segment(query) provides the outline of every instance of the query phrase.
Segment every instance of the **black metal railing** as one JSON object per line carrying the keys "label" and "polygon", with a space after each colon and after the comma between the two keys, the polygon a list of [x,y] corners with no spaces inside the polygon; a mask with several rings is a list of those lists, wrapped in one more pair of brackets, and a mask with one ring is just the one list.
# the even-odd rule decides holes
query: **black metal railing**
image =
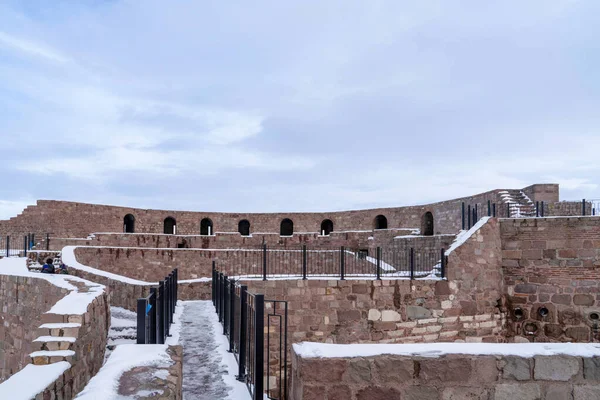
{"label": "black metal railing", "polygon": [[8,257],[15,256],[27,256],[27,252],[34,247],[35,234],[27,234],[25,235],[9,235],[0,237],[0,256]]}
{"label": "black metal railing", "polygon": [[137,344],[163,344],[168,336],[170,336],[170,326],[173,322],[173,317],[178,297],[178,271],[176,267],[164,280],[160,281],[157,288],[151,288],[148,296],[143,298],[139,298],[137,302]]}
{"label": "black metal railing", "polygon": [[[223,326],[223,333],[228,337],[229,349],[235,356],[238,363],[238,370],[237,379],[246,383],[253,400],[263,399],[265,393],[269,399],[287,400],[288,377],[287,372],[288,357],[287,328],[288,310],[287,301],[266,300],[263,294],[255,294],[248,292],[247,286],[241,285],[221,272],[216,270],[213,263],[212,280],[212,300],[218,315],[219,321]],[[271,377],[275,377],[275,387],[271,386]]]}
{"label": "black metal railing", "polygon": [[295,247],[289,247],[285,249],[270,249],[264,244],[261,249],[238,249],[228,250],[226,264],[219,266],[219,270],[231,277],[240,277],[266,280],[271,279],[295,277],[306,279],[311,276],[330,277],[338,279],[357,278],[375,279],[404,277],[413,279],[426,278],[446,278],[447,257],[445,255],[445,249],[423,249],[392,247],[381,247],[359,250],[343,248],[329,250],[309,250],[306,245]]}

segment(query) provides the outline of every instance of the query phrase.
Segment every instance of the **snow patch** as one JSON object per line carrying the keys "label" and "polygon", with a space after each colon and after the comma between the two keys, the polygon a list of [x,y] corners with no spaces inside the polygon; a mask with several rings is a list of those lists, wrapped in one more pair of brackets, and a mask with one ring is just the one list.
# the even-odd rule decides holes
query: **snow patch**
{"label": "snow patch", "polygon": [[469,231],[460,231],[455,240],[452,244],[450,248],[445,252],[445,255],[448,256],[459,247],[463,244],[476,232],[489,221],[491,217],[482,217]]}
{"label": "snow patch", "polygon": [[600,344],[562,343],[536,343],[514,344],[478,343],[440,343],[418,344],[351,344],[347,345],[337,344],[328,344],[308,342],[293,344],[294,351],[303,358],[331,358],[354,357],[366,357],[386,354],[393,355],[410,356],[437,357],[450,354],[514,356],[526,357],[560,355],[564,355],[580,357],[600,357]]}
{"label": "snow patch", "polygon": [[27,400],[35,398],[37,394],[42,393],[46,388],[52,384],[66,371],[71,367],[71,363],[64,361],[46,365],[38,365],[28,364],[21,370],[0,384],[0,399],[15,400]]}

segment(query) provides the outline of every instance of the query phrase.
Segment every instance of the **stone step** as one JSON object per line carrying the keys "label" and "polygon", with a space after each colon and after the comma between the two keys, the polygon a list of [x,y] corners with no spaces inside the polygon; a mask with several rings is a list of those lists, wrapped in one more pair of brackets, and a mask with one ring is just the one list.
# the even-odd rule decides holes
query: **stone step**
{"label": "stone step", "polygon": [[40,336],[33,341],[34,347],[37,351],[52,351],[67,350],[71,350],[76,340],[76,337],[62,336]]}
{"label": "stone step", "polygon": [[75,354],[75,352],[71,350],[60,350],[56,351],[37,351],[30,354],[32,364],[37,365],[44,365],[51,364],[63,361],[66,361],[72,364],[72,359]]}
{"label": "stone step", "polygon": [[67,337],[72,337],[77,338],[81,324],[77,323],[46,323],[41,325],[38,329],[37,334],[40,336]]}

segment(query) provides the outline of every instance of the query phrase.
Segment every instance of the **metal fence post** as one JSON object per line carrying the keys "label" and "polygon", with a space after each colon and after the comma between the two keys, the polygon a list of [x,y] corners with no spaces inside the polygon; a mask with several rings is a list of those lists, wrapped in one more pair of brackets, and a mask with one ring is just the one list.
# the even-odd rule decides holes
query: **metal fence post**
{"label": "metal fence post", "polygon": [[239,343],[239,367],[238,371],[237,380],[244,382],[246,378],[246,374],[245,373],[246,369],[247,331],[248,327],[247,320],[247,286],[243,285],[240,289],[240,320]]}
{"label": "metal fence post", "polygon": [[545,202],[543,201],[541,201],[541,216],[544,217],[545,215]]}
{"label": "metal fence post", "polygon": [[475,225],[477,223],[478,219],[478,204],[475,204],[474,210],[474,214],[473,225]]}
{"label": "metal fence post", "polygon": [[254,333],[254,337],[255,341],[254,346],[255,351],[254,358],[254,364],[253,368],[255,381],[254,384],[254,393],[253,400],[262,400],[264,397],[264,320],[264,295],[258,293],[255,297],[255,310]]}
{"label": "metal fence post", "polygon": [[223,318],[223,283],[222,285],[223,277],[223,273],[220,272],[218,275],[218,312],[219,322],[222,322]]}
{"label": "metal fence post", "polygon": [[446,272],[446,263],[445,250],[443,247],[441,250],[441,278],[445,278]]}
{"label": "metal fence post", "polygon": [[488,217],[491,217],[492,215],[491,204],[491,200],[488,200],[487,205],[488,213]]}
{"label": "metal fence post", "polygon": [[165,329],[164,306],[164,282],[160,280],[159,285],[157,303],[157,308],[158,316],[157,314],[158,324],[158,331],[157,344],[164,344],[165,336]]}
{"label": "metal fence post", "polygon": [[492,213],[494,218],[495,218],[497,214],[496,211],[496,203],[493,203],[492,206]]}
{"label": "metal fence post", "polygon": [[35,233],[32,233],[31,236],[31,245],[30,250],[34,245],[35,247]]}
{"label": "metal fence post", "polygon": [[170,295],[171,288],[169,276],[164,280],[165,284],[165,302],[163,303],[164,307],[164,312],[165,332],[165,337],[170,336]]}
{"label": "metal fence post", "polygon": [[586,201],[584,198],[582,201],[582,216],[585,216],[586,214]]}
{"label": "metal fence post", "polygon": [[214,259],[212,262],[212,288],[211,286],[212,292],[211,291],[212,297],[212,301],[214,306],[216,306],[216,287],[215,283],[216,267]]}
{"label": "metal fence post", "polygon": [[303,278],[301,279],[306,280],[307,278],[307,247],[308,246],[304,245],[302,247],[302,274]]}
{"label": "metal fence post", "polygon": [[28,241],[28,237],[26,234],[24,237],[24,256],[27,257],[27,249]]}
{"label": "metal fence post", "polygon": [[157,318],[158,314],[157,305],[157,288],[151,288],[150,291],[150,332],[149,343],[153,344],[157,344]]}
{"label": "metal fence post", "polygon": [[376,250],[376,278],[377,280],[381,280],[381,247],[377,247]]}
{"label": "metal fence post", "polygon": [[413,280],[414,278],[414,266],[415,268],[414,261],[414,248],[411,247],[410,250],[410,279]]}
{"label": "metal fence post", "polygon": [[9,257],[10,255],[10,236],[7,235],[6,240],[6,257]]}
{"label": "metal fence post", "polygon": [[536,201],[536,217],[539,217],[540,216],[539,201]]}
{"label": "metal fence post", "polygon": [[224,290],[223,289],[224,295],[224,301],[223,324],[223,334],[227,336],[229,325],[228,327],[229,320],[230,308],[229,299],[230,301],[229,284],[229,280],[227,276],[224,276],[223,286]]}
{"label": "metal fence post", "polygon": [[46,235],[46,249],[48,252],[49,248],[49,243],[50,237],[48,232]]}
{"label": "metal fence post", "polygon": [[234,279],[230,279],[229,283],[230,287],[230,297],[229,302],[230,306],[229,317],[229,352],[234,352],[234,346],[235,324],[235,283]]}
{"label": "metal fence post", "polygon": [[463,230],[465,230],[465,204],[466,203],[462,202],[461,211],[462,229]]}
{"label": "metal fence post", "polygon": [[510,202],[507,202],[507,209],[506,207],[507,214],[507,218],[511,218],[510,207]]}
{"label": "metal fence post", "polygon": [[468,229],[472,228],[471,227],[471,220],[472,216],[471,209],[471,205],[468,205],[467,211],[468,210],[467,216],[468,220]]}
{"label": "metal fence post", "polygon": [[146,313],[147,307],[147,298],[139,298],[137,301],[137,344],[146,344],[148,339],[146,335],[147,325]]}
{"label": "metal fence post", "polygon": [[345,250],[344,246],[341,246],[340,251],[340,278],[341,280],[345,280]]}
{"label": "metal fence post", "polygon": [[263,244],[263,281],[266,281],[267,279],[267,245],[265,244]]}

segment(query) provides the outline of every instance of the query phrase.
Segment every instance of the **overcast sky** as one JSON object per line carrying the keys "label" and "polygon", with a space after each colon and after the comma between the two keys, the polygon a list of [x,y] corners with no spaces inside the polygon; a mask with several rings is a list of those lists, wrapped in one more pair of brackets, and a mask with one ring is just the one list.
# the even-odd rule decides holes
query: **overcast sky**
{"label": "overcast sky", "polygon": [[0,219],[12,216],[37,199],[56,199],[140,207],[206,211],[319,211],[419,204],[462,196],[497,188],[518,188],[541,182],[560,183],[562,199],[599,198],[600,152],[600,0],[558,0],[520,1],[319,1],[81,0],[0,0],[0,122],[1,148]]}

